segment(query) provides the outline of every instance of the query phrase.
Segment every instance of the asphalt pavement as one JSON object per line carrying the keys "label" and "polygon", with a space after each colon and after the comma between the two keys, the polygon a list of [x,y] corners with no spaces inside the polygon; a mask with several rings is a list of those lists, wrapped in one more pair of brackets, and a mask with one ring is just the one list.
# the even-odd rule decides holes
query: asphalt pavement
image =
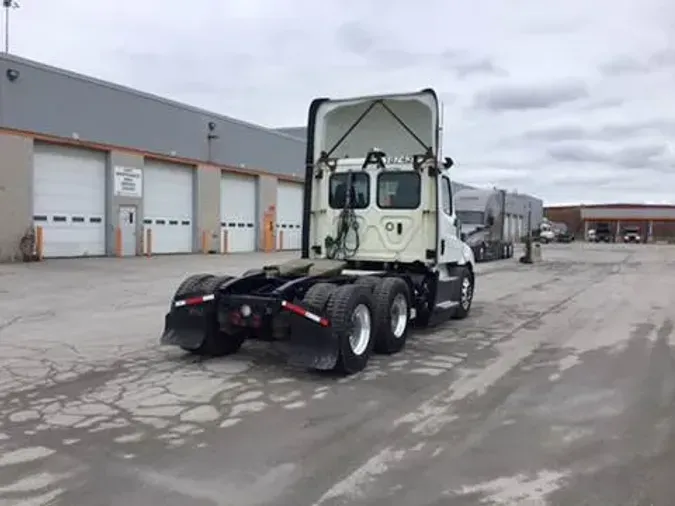
{"label": "asphalt pavement", "polygon": [[293,255],[187,256],[123,259],[54,260],[32,265],[0,265],[0,506],[26,506],[441,506],[489,505],[614,506],[673,506],[675,493],[675,246],[570,244],[543,246],[543,263],[522,266],[516,259],[480,264],[472,316],[412,335],[406,350],[395,356],[376,356],[364,372],[344,379],[293,369],[284,364],[284,346],[250,342],[235,356],[203,361],[158,344],[165,311],[181,277],[194,272],[236,272]]}

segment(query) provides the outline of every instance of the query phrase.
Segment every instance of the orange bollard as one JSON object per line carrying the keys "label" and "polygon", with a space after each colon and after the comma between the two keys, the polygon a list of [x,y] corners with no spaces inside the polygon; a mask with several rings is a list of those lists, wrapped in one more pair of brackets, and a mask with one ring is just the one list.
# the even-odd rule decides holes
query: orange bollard
{"label": "orange bollard", "polygon": [[229,232],[226,228],[225,230],[221,230],[221,254],[227,254],[229,251]]}
{"label": "orange bollard", "polygon": [[146,251],[146,255],[148,258],[151,257],[152,251],[152,230],[148,227],[146,234],[146,244],[147,246]]}
{"label": "orange bollard", "polygon": [[39,261],[43,260],[44,246],[44,231],[42,226],[37,226],[35,231],[36,237],[36,256]]}
{"label": "orange bollard", "polygon": [[202,231],[201,240],[201,245],[203,255],[208,253],[208,244],[207,231]]}
{"label": "orange bollard", "polygon": [[115,256],[120,257],[122,257],[122,231],[120,227],[116,227],[115,232]]}

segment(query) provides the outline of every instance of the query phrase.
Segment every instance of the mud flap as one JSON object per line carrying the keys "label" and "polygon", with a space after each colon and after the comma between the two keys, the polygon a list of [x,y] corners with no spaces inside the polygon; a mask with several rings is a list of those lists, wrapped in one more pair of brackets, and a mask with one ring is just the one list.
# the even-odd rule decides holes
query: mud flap
{"label": "mud flap", "polygon": [[160,339],[160,345],[178,346],[186,350],[196,350],[201,346],[205,338],[208,313],[207,309],[208,305],[186,307],[174,309],[166,314],[164,331]]}
{"label": "mud flap", "polygon": [[291,333],[288,363],[293,366],[319,370],[331,370],[335,368],[338,362],[340,350],[338,339],[332,331],[331,327],[324,327],[304,317],[290,313]]}

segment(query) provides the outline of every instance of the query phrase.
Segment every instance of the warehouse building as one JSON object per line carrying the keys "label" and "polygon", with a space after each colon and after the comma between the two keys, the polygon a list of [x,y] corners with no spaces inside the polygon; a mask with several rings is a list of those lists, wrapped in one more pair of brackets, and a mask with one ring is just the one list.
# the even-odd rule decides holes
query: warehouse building
{"label": "warehouse building", "polygon": [[4,53],[0,60],[0,261],[19,259],[24,245],[35,242],[43,257],[120,256],[198,252],[222,253],[300,249],[305,145],[304,128],[276,129],[266,128]]}
{"label": "warehouse building", "polygon": [[598,205],[554,206],[545,208],[545,216],[552,221],[565,223],[569,231],[579,238],[587,238],[589,230],[594,229],[600,223],[607,224],[614,233],[616,240],[620,240],[626,227],[637,228],[640,235],[648,242],[671,241],[675,240],[675,205],[614,204]]}
{"label": "warehouse building", "polygon": [[[98,80],[9,55],[0,58],[0,235],[0,260],[8,260],[19,257],[21,240],[34,225],[42,232],[43,257],[66,257],[155,253],[181,253],[198,251],[243,252],[259,249],[298,249],[302,217],[302,178],[305,145],[302,139]],[[266,232],[275,227],[272,237]]]}

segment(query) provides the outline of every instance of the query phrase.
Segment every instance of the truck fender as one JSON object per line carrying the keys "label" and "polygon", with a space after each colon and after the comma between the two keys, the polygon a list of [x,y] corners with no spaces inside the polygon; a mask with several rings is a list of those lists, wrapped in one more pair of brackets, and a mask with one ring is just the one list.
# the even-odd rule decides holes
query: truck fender
{"label": "truck fender", "polygon": [[469,265],[473,271],[475,269],[475,258],[472,248],[465,243],[462,243],[462,261],[459,265]]}

